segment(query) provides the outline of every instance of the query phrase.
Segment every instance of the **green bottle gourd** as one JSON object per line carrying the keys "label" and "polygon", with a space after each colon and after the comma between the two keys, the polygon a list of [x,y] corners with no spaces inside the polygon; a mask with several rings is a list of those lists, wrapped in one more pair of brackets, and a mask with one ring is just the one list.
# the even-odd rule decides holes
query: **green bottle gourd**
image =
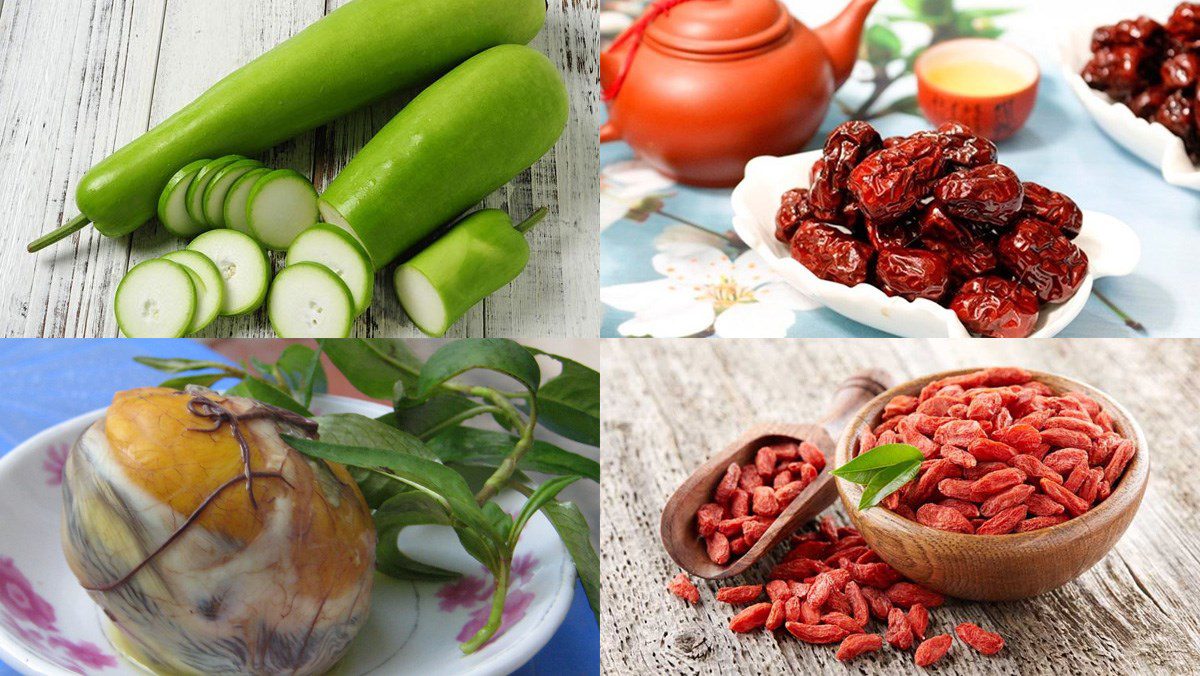
{"label": "green bottle gourd", "polygon": [[407,314],[422,331],[431,337],[441,337],[472,308],[489,296],[516,280],[525,269],[530,258],[530,247],[524,235],[546,217],[548,210],[544,208],[516,227],[505,211],[485,210],[467,217],[431,246],[397,269],[395,276],[396,293]]}
{"label": "green bottle gourd", "polygon": [[75,200],[82,214],[58,230],[29,245],[30,252],[43,249],[92,223],[107,237],[122,237],[135,231],[155,216],[158,199],[168,181],[180,168],[198,159],[259,152],[388,96],[418,86],[446,72],[472,56],[500,44],[530,42],[542,28],[546,13],[545,0],[354,0],[227,77],[175,115],[97,165],[81,180]]}
{"label": "green bottle gourd", "polygon": [[358,238],[379,270],[455,219],[542,158],[560,138],[569,120],[569,99],[561,74],[546,56],[525,46],[501,45],[473,57],[422,92],[365,147],[330,185],[320,200],[324,221],[345,228]]}

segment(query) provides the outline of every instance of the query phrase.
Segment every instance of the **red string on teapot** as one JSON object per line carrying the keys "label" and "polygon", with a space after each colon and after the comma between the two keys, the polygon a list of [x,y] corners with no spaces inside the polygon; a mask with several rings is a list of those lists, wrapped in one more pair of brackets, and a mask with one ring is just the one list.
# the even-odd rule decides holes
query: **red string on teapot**
{"label": "red string on teapot", "polygon": [[634,24],[615,40],[608,50],[616,50],[629,40],[633,40],[627,56],[617,77],[608,89],[604,90],[603,97],[605,101],[611,101],[617,97],[630,71],[637,53],[644,39],[645,34],[651,23],[663,15],[667,14],[673,8],[691,0],[655,0]]}

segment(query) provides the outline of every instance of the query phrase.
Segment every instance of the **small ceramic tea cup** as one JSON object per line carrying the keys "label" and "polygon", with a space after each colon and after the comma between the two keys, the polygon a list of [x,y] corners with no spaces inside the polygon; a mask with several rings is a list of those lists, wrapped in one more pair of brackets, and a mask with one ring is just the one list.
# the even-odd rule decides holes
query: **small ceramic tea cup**
{"label": "small ceramic tea cup", "polygon": [[951,122],[961,122],[986,138],[997,141],[1009,138],[1026,124],[1035,106],[1040,82],[1040,72],[1036,60],[1024,50],[996,40],[975,38],[965,38],[938,43],[924,52],[914,64],[918,87],[918,102],[927,119],[935,125]]}

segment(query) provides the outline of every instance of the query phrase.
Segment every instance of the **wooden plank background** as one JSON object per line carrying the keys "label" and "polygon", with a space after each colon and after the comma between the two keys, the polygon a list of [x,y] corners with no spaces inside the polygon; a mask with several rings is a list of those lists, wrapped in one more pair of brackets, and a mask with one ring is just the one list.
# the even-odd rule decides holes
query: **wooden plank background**
{"label": "wooden plank background", "polygon": [[[115,337],[119,333],[110,307],[118,283],[129,267],[184,245],[158,226],[146,227],[130,238],[109,241],[91,229],[36,256],[25,253],[27,242],[75,216],[74,193],[78,181],[92,165],[184,106],[219,79],[350,0],[0,0],[0,206],[5,219],[0,234],[0,337]],[[475,310],[453,330],[452,336],[517,336],[582,337],[598,335],[600,306],[598,300],[599,242],[595,220],[598,207],[598,0],[551,1],[546,29],[532,45],[556,61],[570,88],[572,124],[554,151],[526,173],[488,199],[485,205],[507,209],[521,219],[540,206],[551,206],[552,216],[531,235],[532,263],[522,278]],[[405,103],[398,99],[363,111],[279,147],[262,158],[272,166],[301,170],[322,189],[358,149]],[[357,337],[419,335],[393,295],[390,271],[379,276],[375,306],[355,325]],[[222,319],[202,335],[210,337],[253,337],[273,335],[262,311],[248,318]]]}
{"label": "wooden plank background", "polygon": [[[973,621],[1004,635],[1009,646],[995,658],[978,655],[957,641],[936,674],[1184,674],[1200,670],[1200,487],[1196,482],[1197,412],[1200,399],[1200,342],[1129,340],[982,341],[853,340],[824,341],[606,341],[602,505],[603,604],[601,659],[605,674],[927,673],[913,665],[912,656],[888,649],[845,665],[834,660],[835,648],[804,645],[784,633],[735,635],[726,629],[732,607],[713,601],[715,585],[701,584],[701,604],[692,608],[665,592],[665,582],[679,571],[657,540],[659,514],[669,495],[695,467],[757,420],[815,421],[839,382],[862,367],[885,367],[901,380],[944,369],[992,365],[1018,365],[1058,373],[1090,383],[1120,400],[1143,426],[1151,448],[1152,477],[1138,516],[1112,552],[1073,583],[1028,601],[993,604],[954,601],[934,611],[933,633],[951,633],[958,622]],[[747,576],[758,582],[766,572],[763,565]]]}

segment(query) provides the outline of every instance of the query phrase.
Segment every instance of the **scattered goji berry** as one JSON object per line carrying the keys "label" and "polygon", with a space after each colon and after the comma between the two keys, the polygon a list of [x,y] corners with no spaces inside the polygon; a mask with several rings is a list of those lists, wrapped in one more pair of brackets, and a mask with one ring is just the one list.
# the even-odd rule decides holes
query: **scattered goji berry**
{"label": "scattered goji berry", "polygon": [[914,635],[919,639],[925,640],[930,618],[928,610],[922,605],[918,603],[912,605],[909,610],[907,616],[908,623]]}
{"label": "scattered goji berry", "polygon": [[840,661],[849,661],[863,654],[877,651],[882,648],[883,638],[877,634],[852,634],[844,639],[840,645],[835,656]]}
{"label": "scattered goji berry", "polygon": [[953,640],[949,634],[941,634],[925,640],[918,646],[914,656],[914,661],[917,666],[924,667],[930,666],[944,657],[951,648]]}
{"label": "scattered goji berry", "polygon": [[729,627],[731,631],[739,633],[745,633],[764,627],[773,605],[774,604],[765,602],[750,606],[737,614],[731,619]]}
{"label": "scattered goji berry", "polygon": [[760,598],[763,592],[763,585],[743,585],[739,586],[722,588],[717,591],[716,598],[717,601],[736,605],[741,605],[752,602]]}
{"label": "scattered goji berry", "polygon": [[670,592],[676,596],[693,605],[699,602],[699,592],[697,587],[691,582],[686,573],[681,572],[668,583],[667,587]]}
{"label": "scattered goji berry", "polygon": [[838,642],[849,636],[849,632],[839,627],[823,624],[809,624],[793,622],[788,622],[785,626],[788,632],[803,642],[814,644],[826,644]]}
{"label": "scattered goji berry", "polygon": [[962,641],[984,655],[994,655],[1005,647],[1005,641],[999,634],[987,631],[972,623],[961,623],[955,627],[955,632]]}

